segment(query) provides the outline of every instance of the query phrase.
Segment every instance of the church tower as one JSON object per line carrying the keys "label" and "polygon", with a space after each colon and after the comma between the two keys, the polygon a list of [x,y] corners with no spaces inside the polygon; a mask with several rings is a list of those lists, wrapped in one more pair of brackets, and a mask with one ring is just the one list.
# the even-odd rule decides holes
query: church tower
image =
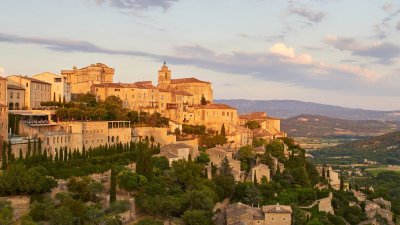
{"label": "church tower", "polygon": [[158,72],[158,88],[161,89],[168,89],[169,86],[171,82],[171,70],[167,67],[165,61],[163,65],[161,68]]}

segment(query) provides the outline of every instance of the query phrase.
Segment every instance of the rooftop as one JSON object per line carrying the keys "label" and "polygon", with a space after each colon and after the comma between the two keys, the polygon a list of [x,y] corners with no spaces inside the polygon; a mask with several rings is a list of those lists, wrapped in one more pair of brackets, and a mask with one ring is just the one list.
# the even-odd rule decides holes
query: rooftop
{"label": "rooftop", "polygon": [[195,105],[194,108],[197,109],[229,109],[236,110],[236,108],[234,108],[228,105],[224,104],[209,104],[205,105]]}
{"label": "rooftop", "polygon": [[25,88],[15,85],[9,84],[7,85],[7,89],[20,90],[25,90]]}
{"label": "rooftop", "polygon": [[196,78],[192,77],[190,78],[185,78],[171,79],[171,84],[175,84],[188,83],[200,83],[211,84],[210,82],[206,81],[202,81]]}
{"label": "rooftop", "polygon": [[31,77],[19,75],[12,75],[7,77],[19,77],[19,78],[28,80],[32,82],[46,84],[52,85],[50,83],[42,81],[43,80],[39,80]]}

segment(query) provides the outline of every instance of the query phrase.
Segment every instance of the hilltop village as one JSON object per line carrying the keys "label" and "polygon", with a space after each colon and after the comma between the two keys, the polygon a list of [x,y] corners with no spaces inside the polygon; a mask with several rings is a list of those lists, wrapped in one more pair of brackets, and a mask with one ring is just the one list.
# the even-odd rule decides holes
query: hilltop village
{"label": "hilltop village", "polygon": [[140,81],[129,83],[114,83],[115,69],[101,63],[96,63],[83,68],[74,67],[70,70],[61,70],[60,75],[47,72],[31,76],[13,75],[0,78],[0,147],[1,157],[0,194],[0,224],[179,224],[225,224],[229,225],[250,224],[280,225],[331,224],[379,224],[383,221],[394,225],[391,203],[380,198],[367,198],[364,193],[372,191],[366,188],[353,190],[350,183],[345,181],[342,174],[326,164],[314,165],[307,159],[307,153],[280,129],[280,119],[268,116],[267,112],[254,112],[240,115],[236,109],[228,105],[214,103],[212,83],[194,77],[184,78],[173,78],[172,70],[164,63],[158,71],[158,82]]}

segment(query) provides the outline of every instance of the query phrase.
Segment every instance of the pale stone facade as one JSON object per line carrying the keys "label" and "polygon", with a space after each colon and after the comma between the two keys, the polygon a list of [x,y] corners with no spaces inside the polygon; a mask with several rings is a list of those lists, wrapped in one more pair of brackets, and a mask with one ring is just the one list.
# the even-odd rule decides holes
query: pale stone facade
{"label": "pale stone facade", "polygon": [[176,136],[172,134],[169,132],[169,128],[161,127],[144,127],[139,126],[132,128],[132,139],[136,141],[143,140],[146,136],[150,138],[152,135],[153,139],[154,137],[155,143],[159,143],[161,146],[176,143]]}
{"label": "pale stone facade", "polygon": [[229,205],[226,210],[226,219],[227,225],[237,225],[241,224],[256,225],[291,225],[291,218],[292,210],[290,206],[282,205],[268,205],[261,207],[253,207],[239,202],[234,204]]}
{"label": "pale stone facade", "polygon": [[9,84],[7,86],[7,90],[8,106],[9,110],[18,110],[25,109],[25,88],[15,85]]}
{"label": "pale stone facade", "polygon": [[[123,144],[128,143],[132,140],[131,133],[130,122],[126,121],[88,121],[86,122],[61,122],[57,123],[63,128],[61,129],[70,136],[73,141],[69,142],[69,148],[74,149],[82,150],[84,145],[86,149],[93,148],[91,149],[98,147],[102,145],[111,145],[119,143]],[[54,144],[50,139],[48,144]]]}
{"label": "pale stone facade", "polygon": [[251,113],[243,114],[239,116],[239,124],[243,126],[245,126],[246,123],[250,121],[255,121],[259,123],[260,127],[260,128],[256,129],[254,133],[257,133],[257,137],[263,138],[266,139],[271,139],[281,137],[286,137],[286,133],[281,131],[280,120],[279,118],[276,118],[268,116],[266,112],[253,112]]}
{"label": "pale stone facade", "polygon": [[67,102],[71,101],[71,85],[69,84],[64,76],[46,72],[32,76],[34,78],[51,84],[51,100],[57,102]]}
{"label": "pale stone facade", "polygon": [[[8,115],[7,96],[7,79],[4,78],[0,76],[0,144],[2,144],[2,140],[3,141],[8,139]],[[1,149],[2,147],[2,146],[0,147]],[[1,150],[0,152],[1,154]]]}
{"label": "pale stone facade", "polygon": [[163,156],[167,158],[170,166],[171,166],[174,161],[183,160],[189,161],[189,158],[194,159],[198,154],[198,150],[193,148],[189,145],[183,143],[179,143],[177,144],[173,144],[165,145],[161,147],[160,152],[157,156]]}
{"label": "pale stone facade", "polygon": [[46,102],[51,100],[51,84],[31,77],[17,75],[13,75],[7,77],[9,84],[17,86],[25,89],[25,107],[28,109],[39,109],[41,106],[40,102]]}
{"label": "pale stone facade", "polygon": [[328,197],[321,199],[318,200],[318,208],[320,212],[323,211],[327,213],[329,213],[334,214],[334,210],[332,206],[332,200],[333,196],[332,192],[330,192]]}
{"label": "pale stone facade", "polygon": [[235,126],[231,126],[230,132],[226,134],[227,142],[230,143],[231,147],[235,148],[239,148],[245,146],[250,146],[252,145],[253,137],[253,132],[249,129],[245,127],[237,125]]}
{"label": "pale stone facade", "polygon": [[[317,165],[316,168],[320,175],[321,176],[327,179],[329,183],[333,189],[338,190],[340,189],[340,177],[339,173],[333,170],[331,166],[327,166]],[[323,174],[324,173],[326,174]]]}
{"label": "pale stone facade", "polygon": [[[234,152],[234,151],[235,150],[226,148],[219,146],[212,148],[205,151],[209,156],[210,160],[210,164],[218,168],[220,168],[222,160],[226,157],[229,161],[230,166],[232,167],[232,171],[234,178],[235,181],[242,181],[244,178],[244,173],[245,172],[241,171],[240,165],[240,161],[233,158]],[[211,178],[211,175],[207,177]]]}
{"label": "pale stone facade", "polygon": [[192,102],[189,102],[189,104],[194,105],[201,104],[201,100],[203,96],[209,104],[213,102],[213,91],[210,82],[204,81],[199,80],[195,78],[188,78],[172,79],[172,74],[171,70],[167,67],[165,63],[158,72],[158,88],[160,89],[172,91],[172,90],[179,91],[183,91],[189,93],[193,96]]}
{"label": "pale stone facade", "polygon": [[251,181],[259,183],[262,181],[263,177],[265,177],[267,182],[271,181],[270,180],[271,172],[268,166],[264,164],[259,164],[255,166],[251,169]]}
{"label": "pale stone facade", "polygon": [[208,128],[211,128],[219,132],[224,124],[226,132],[227,133],[231,132],[232,126],[237,126],[238,120],[237,109],[224,104],[208,104],[206,105],[194,105],[194,110],[184,113],[184,122],[193,125],[204,125]]}
{"label": "pale stone facade", "polygon": [[71,90],[72,94],[85,94],[91,91],[91,86],[94,84],[112,83],[115,70],[102,63],[96,63],[86,67],[78,69],[74,66],[72,70],[61,70],[61,75],[67,78],[67,83],[71,85]]}
{"label": "pale stone facade", "polygon": [[158,102],[159,92],[157,88],[153,86],[151,80],[146,82],[126,83],[112,83],[96,84],[92,85],[92,93],[96,95],[97,99],[104,101],[107,97],[111,96],[115,96],[119,97],[122,101],[124,106],[132,110],[139,111],[143,111],[149,109],[156,109],[158,106]]}

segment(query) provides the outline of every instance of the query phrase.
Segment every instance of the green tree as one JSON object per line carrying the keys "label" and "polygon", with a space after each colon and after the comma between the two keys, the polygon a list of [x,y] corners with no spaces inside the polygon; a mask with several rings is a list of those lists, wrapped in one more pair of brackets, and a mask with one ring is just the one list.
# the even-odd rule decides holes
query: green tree
{"label": "green tree", "polygon": [[197,158],[196,157],[196,162],[201,164],[206,165],[210,162],[210,159],[208,154],[204,152],[201,152]]}
{"label": "green tree", "polygon": [[257,121],[251,120],[247,122],[246,122],[245,126],[251,130],[253,130],[261,127],[261,126]]}
{"label": "green tree", "polygon": [[207,103],[206,99],[205,99],[204,95],[202,95],[200,103],[202,104],[200,105],[206,105]]}
{"label": "green tree", "polygon": [[222,123],[221,131],[220,132],[221,136],[226,137],[225,125],[223,124]]}
{"label": "green tree", "polygon": [[209,225],[213,224],[210,213],[204,211],[198,210],[187,210],[182,216],[183,221],[184,219],[185,225]]}
{"label": "green tree", "polygon": [[3,141],[2,148],[2,160],[1,169],[4,170],[7,168],[7,162],[6,147],[6,142]]}
{"label": "green tree", "polygon": [[221,163],[219,170],[221,175],[226,176],[232,176],[233,178],[232,167],[230,165],[228,158],[225,156]]}
{"label": "green tree", "polygon": [[74,225],[74,217],[70,210],[66,207],[62,206],[62,207],[55,209],[52,211],[52,215],[50,220],[50,224],[53,225]]}
{"label": "green tree", "polygon": [[10,222],[12,221],[13,215],[13,211],[10,201],[0,200],[0,224],[5,224],[3,225],[11,224]]}
{"label": "green tree", "polygon": [[116,191],[117,181],[116,172],[114,167],[115,166],[111,167],[111,176],[110,181],[111,179],[110,184],[111,184],[110,191],[110,203],[112,203],[116,201]]}
{"label": "green tree", "polygon": [[149,218],[145,218],[147,219],[142,219],[136,223],[134,224],[137,225],[161,225],[165,224],[161,221],[156,220]]}

